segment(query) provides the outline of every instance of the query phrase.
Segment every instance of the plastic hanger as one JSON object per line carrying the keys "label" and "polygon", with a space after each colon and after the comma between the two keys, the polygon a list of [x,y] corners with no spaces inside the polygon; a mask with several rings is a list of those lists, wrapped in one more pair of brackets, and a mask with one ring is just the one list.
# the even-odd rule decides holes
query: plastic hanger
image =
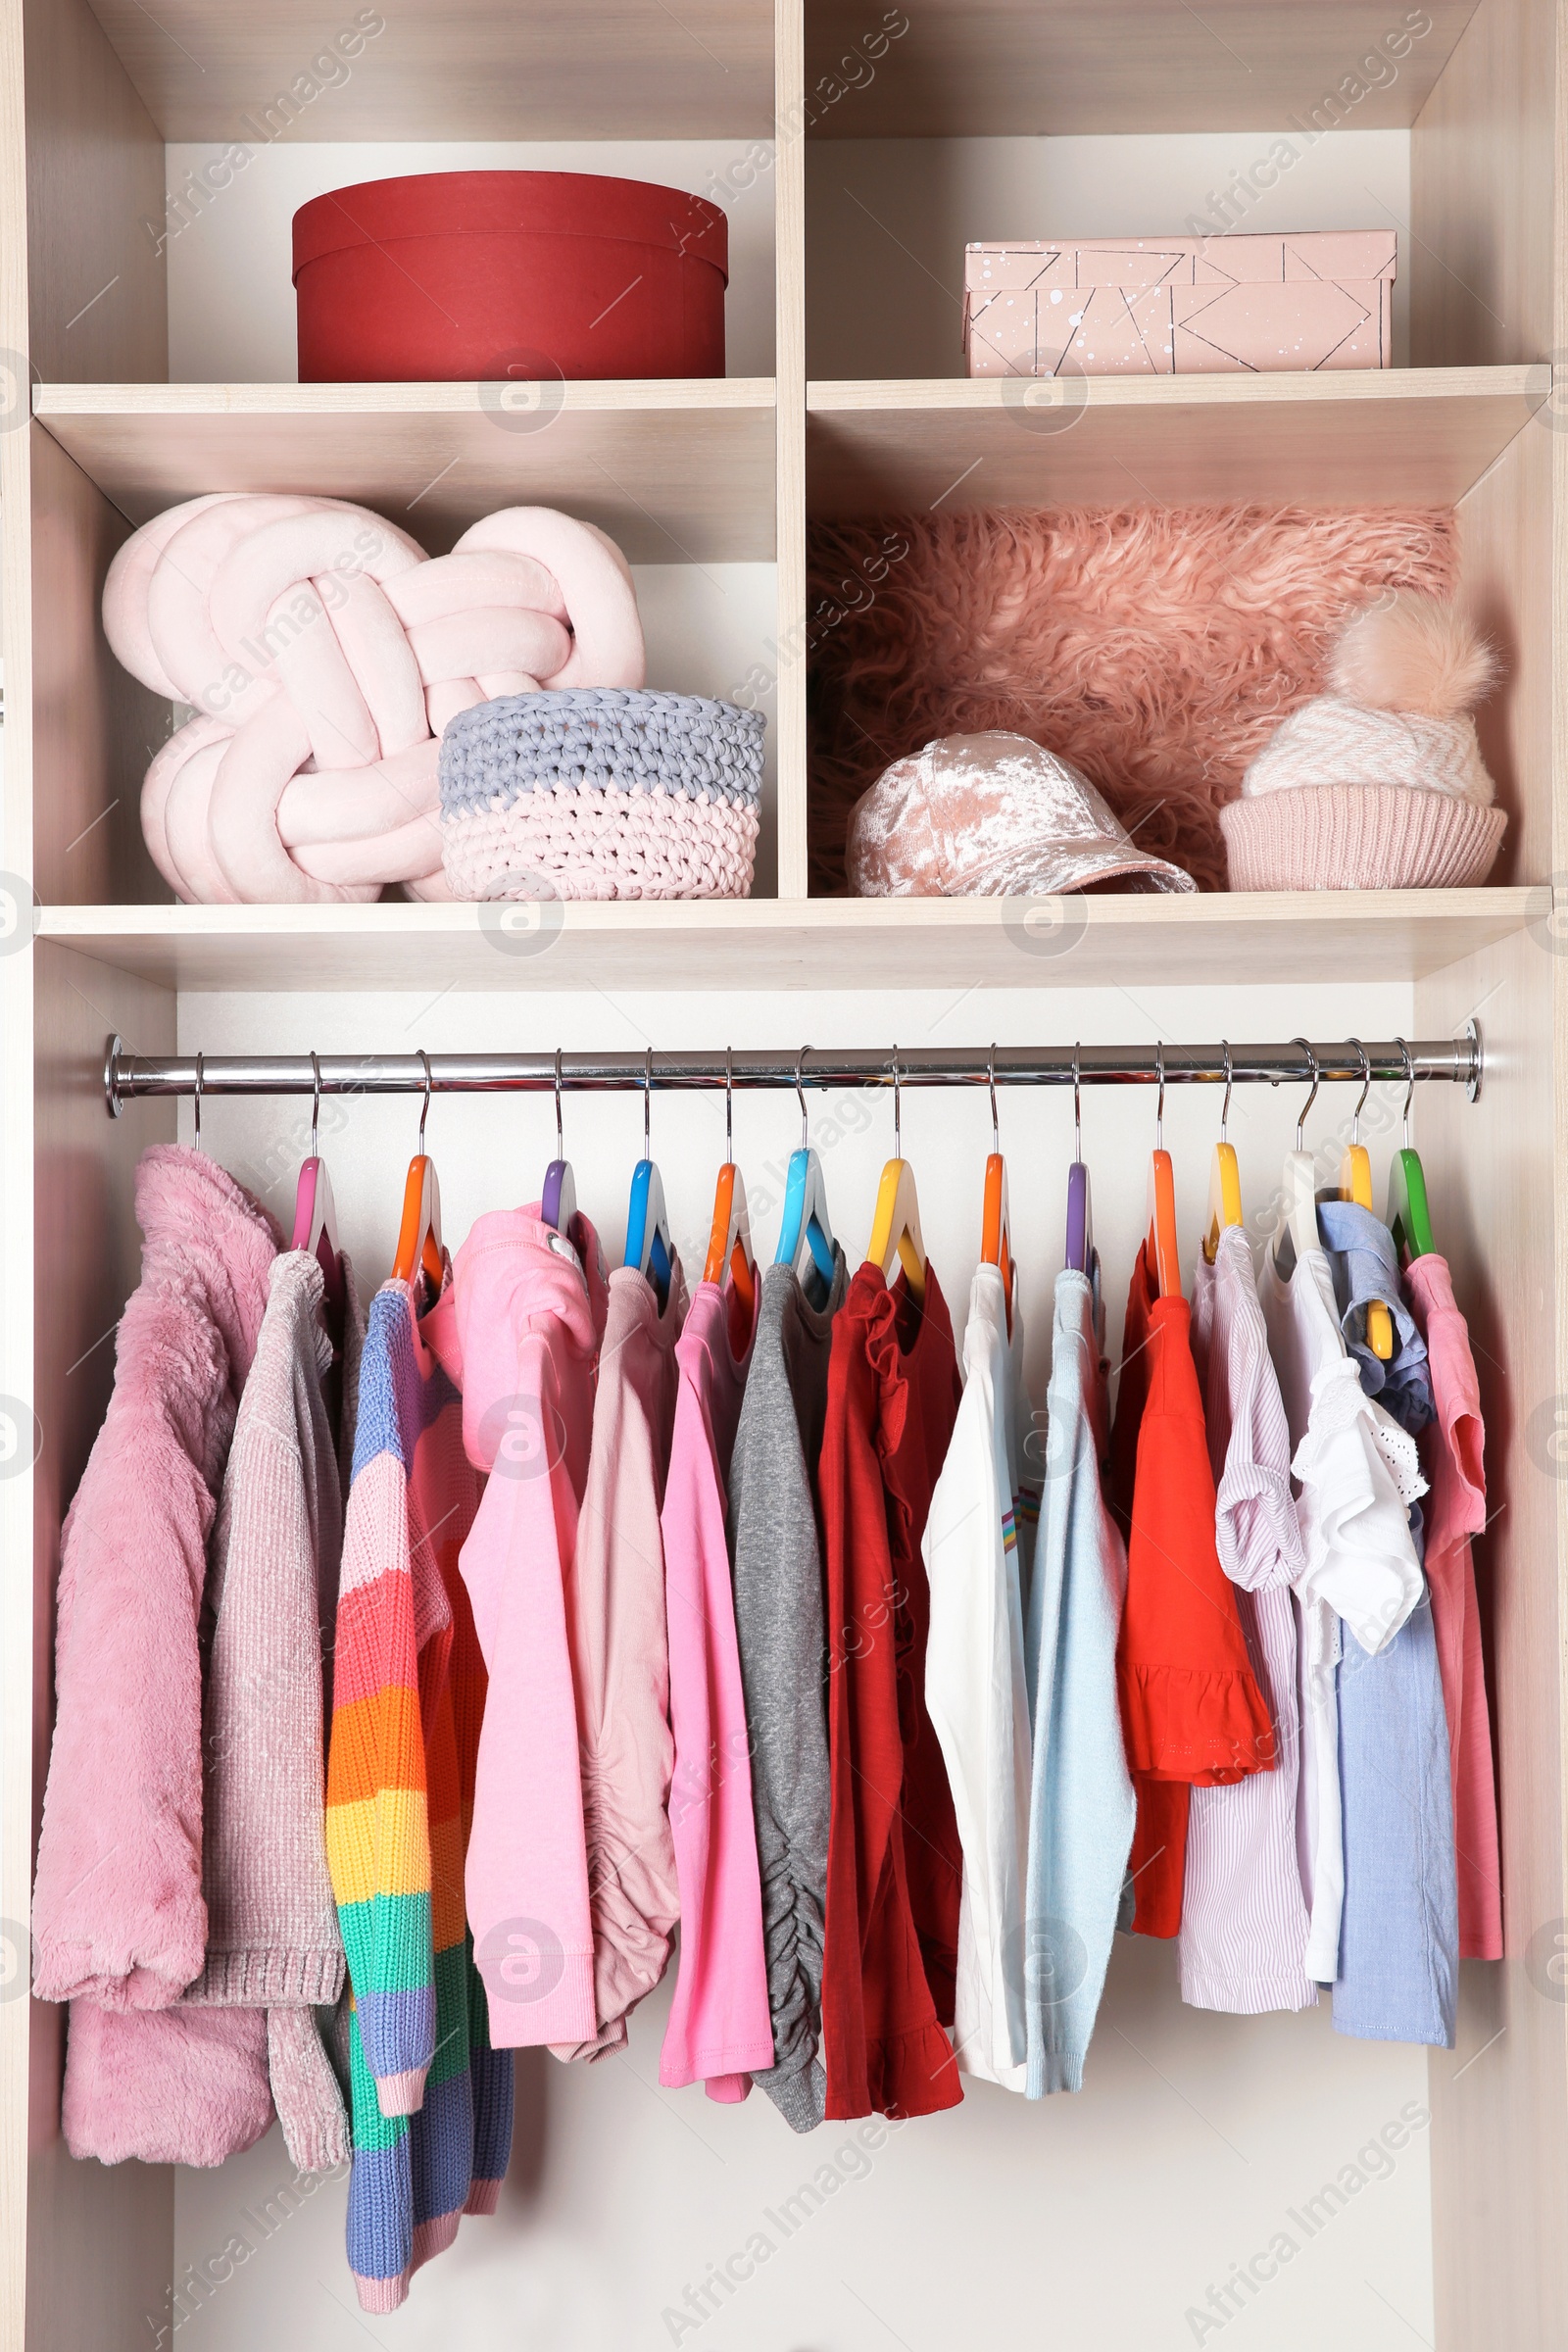
{"label": "plastic hanger", "polygon": [[1005,1165],[1001,1151],[995,1076],[995,1043],[989,1051],[988,1081],[993,1127],[993,1150],[986,1162],[984,1192],[981,1253],[982,1261],[998,1267],[1004,1284],[1007,1334],[1011,1337],[1013,1318],[1014,1272],[1010,1239],[1010,1215]]}
{"label": "plastic hanger", "polygon": [[649,1278],[662,1313],[668,1299],[674,1252],[662,1179],[651,1157],[651,1099],[653,1049],[648,1048],[645,1059],[644,1094],[644,1155],[635,1167],[631,1187],[623,1263],[635,1266]]}
{"label": "plastic hanger", "polygon": [[1227,1228],[1244,1224],[1244,1213],[1237,1153],[1228,1141],[1228,1117],[1233,1082],[1229,1041],[1223,1041],[1225,1083],[1220,1135],[1211,1159],[1207,1219],[1202,1245],[1204,1259],[1212,1265],[1216,1256],[1220,1233]]}
{"label": "plastic hanger", "polygon": [[1081,1045],[1075,1042],[1073,1072],[1074,1107],[1074,1158],[1068,1169],[1065,1265],[1093,1279],[1094,1250],[1090,1172],[1082,1156],[1080,1074],[1079,1063]]}
{"label": "plastic hanger", "polygon": [[[1348,1041],[1355,1047],[1362,1065],[1363,1084],[1352,1116],[1351,1137],[1342,1156],[1338,1187],[1340,1199],[1373,1212],[1373,1185],[1369,1152],[1359,1140],[1359,1119],[1372,1080],[1369,1057],[1359,1038]],[[1380,1300],[1370,1300],[1367,1306],[1366,1339],[1373,1354],[1382,1361],[1391,1361],[1394,1351],[1394,1328],[1387,1304]]]}
{"label": "plastic hanger", "polygon": [[1286,1154],[1281,1185],[1282,1221],[1274,1246],[1274,1264],[1282,1279],[1288,1279],[1301,1256],[1319,1246],[1313,1158],[1303,1148],[1304,1121],[1319,1088],[1319,1066],[1313,1050],[1306,1040],[1298,1037],[1292,1041],[1300,1047],[1309,1063],[1312,1087],[1298,1118],[1296,1148]]}
{"label": "plastic hanger", "polygon": [[898,1048],[892,1049],[895,1120],[895,1155],[884,1165],[866,1257],[880,1267],[885,1280],[892,1281],[895,1259],[902,1264],[910,1292],[917,1300],[924,1298],[926,1262],[914,1176],[910,1165],[902,1155],[901,1085]]}
{"label": "plastic hanger", "polygon": [[315,1254],[321,1268],[324,1286],[323,1300],[324,1318],[335,1347],[341,1346],[345,1294],[337,1232],[337,1218],[329,1175],[318,1153],[318,1129],[320,1079],[318,1054],[313,1051],[310,1055],[314,1079],[310,1154],[302,1164],[297,1184],[294,1221],[290,1248]]}
{"label": "plastic hanger", "polygon": [[562,1101],[562,1052],[558,1046],[555,1057],[555,1101],[557,1135],[557,1155],[547,1166],[542,1191],[541,1216],[544,1223],[571,1239],[571,1225],[578,1212],[573,1170],[564,1156]]}
{"label": "plastic hanger", "polygon": [[775,1263],[794,1265],[798,1276],[804,1276],[808,1254],[825,1283],[832,1285],[835,1268],[834,1243],[820,1159],[808,1141],[808,1124],[804,1093],[804,1061],[809,1048],[802,1047],[798,1053],[795,1084],[802,1116],[802,1144],[790,1158]]}
{"label": "plastic hanger", "polygon": [[438,1296],[445,1280],[445,1255],[442,1241],[439,1186],[434,1163],[423,1152],[426,1121],[431,1099],[432,1081],[428,1054],[420,1050],[425,1081],[418,1130],[418,1150],[409,1165],[392,1278],[413,1283],[422,1273],[432,1292]]}
{"label": "plastic hanger", "polygon": [[1402,1146],[1394,1155],[1390,1173],[1387,1220],[1402,1262],[1436,1252],[1423,1164],[1416,1151],[1411,1147],[1409,1121],[1415,1079],[1412,1059],[1405,1040],[1398,1038],[1407,1083],[1402,1115]]}
{"label": "plastic hanger", "polygon": [[725,1085],[725,1160],[718,1174],[709,1249],[704,1270],[704,1280],[722,1289],[728,1286],[738,1303],[735,1318],[743,1338],[755,1313],[758,1281],[744,1179],[733,1157],[732,1125],[732,1056],[727,1047]]}
{"label": "plastic hanger", "polygon": [[1172,1162],[1162,1144],[1163,1096],[1165,1089],[1162,1042],[1155,1047],[1158,1091],[1156,1113],[1156,1146],[1151,1156],[1148,1196],[1148,1258],[1155,1276],[1158,1297],[1179,1299],[1182,1296]]}
{"label": "plastic hanger", "polygon": [[202,1142],[202,1102],[204,1078],[204,1054],[198,1051],[195,1059],[196,1064],[193,1102],[194,1121],[193,1150],[200,1152],[204,1150]]}

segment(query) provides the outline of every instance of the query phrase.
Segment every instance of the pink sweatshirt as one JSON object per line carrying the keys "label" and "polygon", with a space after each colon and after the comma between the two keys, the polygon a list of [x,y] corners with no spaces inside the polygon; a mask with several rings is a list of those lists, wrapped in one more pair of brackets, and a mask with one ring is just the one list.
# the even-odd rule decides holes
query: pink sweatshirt
{"label": "pink sweatshirt", "polygon": [[466,1905],[495,2048],[588,2040],[596,2034],[593,1952],[575,1703],[566,1625],[566,1596],[587,1472],[596,1364],[606,1317],[606,1280],[598,1240],[585,1218],[576,1229],[585,1246],[586,1269],[568,1241],[543,1223],[537,1206],[481,1216],[455,1257],[453,1284],[420,1327],[432,1350],[463,1394],[463,1433],[467,1457],[489,1478],[460,1562],[489,1678],[466,1872]]}
{"label": "pink sweatshirt", "polygon": [[680,1379],[662,1518],[674,1769],[669,1809],[680,1896],[680,1967],[662,2055],[660,2081],[671,2088],[705,2078],[710,2097],[733,2102],[747,2095],[750,2072],[770,2067],[773,2055],[751,1784],[749,1736],[741,1682],[726,1532],[728,1475],[755,1327],[739,1363],[730,1352],[725,1298],[716,1285],[700,1285],[675,1350]]}
{"label": "pink sweatshirt", "polygon": [[1470,1539],[1487,1528],[1483,1423],[1478,1383],[1466,1321],[1456,1302],[1446,1261],[1435,1251],[1410,1261],[1406,1275],[1413,1315],[1428,1348],[1437,1418],[1420,1433],[1421,1461],[1429,1481],[1425,1560],[1448,1728],[1456,1856],[1460,1957],[1497,1959],[1503,1952],[1497,1811],[1476,1579]]}
{"label": "pink sweatshirt", "polygon": [[663,1977],[679,1903],[667,1803],[673,1763],[661,1511],[668,1464],[678,1380],[674,1348],[686,1311],[685,1288],[676,1259],[662,1315],[649,1279],[634,1265],[612,1272],[593,1423],[591,1452],[568,1604],[589,1867],[598,2034],[590,2042],[557,2046],[557,2057],[593,2059],[627,2043],[626,2015]]}

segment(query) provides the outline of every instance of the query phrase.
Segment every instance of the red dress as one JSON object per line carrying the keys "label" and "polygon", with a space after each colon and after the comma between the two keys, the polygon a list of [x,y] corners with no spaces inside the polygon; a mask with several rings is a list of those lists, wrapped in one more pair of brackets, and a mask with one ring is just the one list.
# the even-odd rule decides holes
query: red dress
{"label": "red dress", "polygon": [[1274,1738],[1266,1705],[1250,1662],[1234,1591],[1217,1558],[1214,1493],[1200,1395],[1192,1354],[1188,1301],[1158,1297],[1141,1246],[1130,1290],[1110,1461],[1110,1502],[1128,1544],[1128,1587],[1116,1658],[1125,1750],[1138,1803],[1129,1869],[1135,1891],[1134,1932],[1168,1938],[1180,1928],[1190,1787],[1227,1785],[1275,1765]]}
{"label": "red dress", "polygon": [[920,1547],[934,1486],[951,1439],[960,1393],[950,1314],[929,1267],[922,1307],[901,1278],[892,1290],[869,1262],[856,1274],[833,1327],[820,1478],[829,1654],[830,1822],[822,2002],[827,2119],[920,2115],[956,2105],[963,2095],[945,2025],[953,2023],[961,1869],[960,1847],[946,1769],[923,1697],[930,1596]]}

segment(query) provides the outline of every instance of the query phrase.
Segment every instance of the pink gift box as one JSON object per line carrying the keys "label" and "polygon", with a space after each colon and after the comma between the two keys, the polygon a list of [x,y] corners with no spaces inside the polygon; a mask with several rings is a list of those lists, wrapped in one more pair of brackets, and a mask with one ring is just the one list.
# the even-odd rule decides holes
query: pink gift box
{"label": "pink gift box", "polygon": [[1269,371],[1389,367],[1396,238],[1392,229],[1296,234],[975,243],[965,253],[964,344],[970,376]]}

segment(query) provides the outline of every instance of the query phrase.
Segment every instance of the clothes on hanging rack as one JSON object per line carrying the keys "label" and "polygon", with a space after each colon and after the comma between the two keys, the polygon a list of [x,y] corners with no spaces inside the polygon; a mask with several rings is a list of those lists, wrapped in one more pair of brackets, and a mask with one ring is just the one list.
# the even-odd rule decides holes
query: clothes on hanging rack
{"label": "clothes on hanging rack", "polygon": [[143,1236],[141,1278],[118,1328],[114,1395],[64,1526],[57,1610],[56,1713],[33,1892],[33,1986],[39,1998],[72,2002],[62,2114],[68,2147],[74,2156],[214,2164],[253,2143],[271,2120],[265,2019],[260,2005],[232,2018],[195,2010],[167,2015],[205,1967],[201,1617],[211,1537],[232,1432],[263,1322],[280,1235],[267,1211],[205,1152],[163,1145],[143,1153],[136,1175],[136,1214]]}
{"label": "clothes on hanging rack", "polygon": [[[440,1285],[389,1281],[361,1322],[348,1259],[342,1365],[319,1321],[324,1275],[205,1153],[162,1147],[140,1164],[143,1278],[121,1323],[114,1399],[64,1531],[55,1730],[35,1893],[37,1991],[73,2003],[62,2117],[73,2153],[217,2164],[280,2119],[297,2166],[329,2168],[352,2140],[348,2254],[364,2309],[390,2312],[466,2214],[494,2212],[511,2145],[514,2047],[589,2060],[625,2046],[629,2017],[678,1956],[659,2076],[733,2103],[758,2080],[788,2125],[943,2111],[979,2080],[1035,2097],[1081,2087],[1116,1926],[1175,1939],[1183,1998],[1239,2014],[1306,2008],[1330,1985],[1337,2032],[1451,2045],[1457,1957],[1500,1950],[1497,1838],[1472,1537],[1486,1522],[1476,1364],[1443,1259],[1400,1267],[1387,1227],[1355,1204],[1325,1200],[1289,1275],[1227,1226],[1185,1302],[1156,1295],[1146,1244],[1132,1272],[1113,1428],[1108,1421],[1099,1263],[1056,1277],[1046,1416],[1037,1427],[1023,1382],[1023,1320],[991,1263],[972,1279],[961,1376],[938,1281],[773,1265],[741,1331],[728,1288],[607,1271],[587,1218],[559,1234],[533,1208],[481,1215]],[[1387,1362],[1365,1344],[1368,1302],[1385,1303],[1398,1344]],[[317,2023],[348,1975],[329,2059]]]}
{"label": "clothes on hanging rack", "polygon": [[473,1526],[464,1539],[460,1565],[495,1703],[486,1707],[478,1735],[474,1798],[465,1877],[467,1915],[496,2048],[592,2041],[597,2032],[584,1807],[566,1598],[588,1468],[594,1384],[608,1306],[607,1278],[597,1238],[585,1217],[586,1254],[543,1220],[536,1205],[480,1216],[454,1258],[451,1284],[427,1318],[428,1346],[462,1396],[462,1435],[468,1460],[486,1479]]}
{"label": "clothes on hanging rack", "polygon": [[1428,1349],[1437,1418],[1420,1433],[1421,1459],[1429,1485],[1425,1560],[1448,1729],[1456,1855],[1460,1958],[1495,1959],[1502,1956],[1499,1845],[1494,1765],[1472,1541],[1487,1525],[1483,1423],[1478,1380],[1465,1318],[1457,1306],[1446,1261],[1435,1252],[1413,1259],[1406,1269],[1412,1312]]}
{"label": "clothes on hanging rack", "polygon": [[1290,1478],[1290,1438],[1246,1231],[1234,1225],[1220,1230],[1212,1264],[1199,1252],[1192,1306],[1193,1350],[1204,1401],[1206,1438],[1216,1489],[1215,1525],[1217,1553],[1233,1590],[1250,1659],[1274,1732],[1274,1768],[1222,1786],[1195,1787],[1191,1798],[1179,1945],[1182,1996],[1190,2004],[1239,2014],[1315,2007],[1318,1993],[1305,1969],[1308,1922],[1297,1845],[1300,1757],[1297,1635],[1292,1593],[1305,1567]]}
{"label": "clothes on hanging rack", "polygon": [[961,1859],[951,1792],[924,1695],[930,1598],[920,1549],[933,1489],[953,1432],[960,1394],[951,1323],[935,1271],[927,1265],[923,1299],[915,1300],[902,1272],[891,1289],[880,1268],[867,1262],[856,1273],[833,1327],[822,1462],[831,1801],[822,2010],[827,2117],[916,2116],[956,2105],[962,2094],[948,2034],[954,2020]]}
{"label": "clothes on hanging rack", "polygon": [[[774,2064],[747,1723],[730,1573],[727,1486],[756,1328],[740,1357],[732,1350],[727,1300],[716,1285],[701,1284],[674,1352],[680,1377],[662,1519],[674,1756],[669,1809],[680,1899],[681,1929],[678,1972],[661,2057],[660,2081],[669,2088],[704,2080],[710,2099],[734,2104],[749,2095],[752,2075]],[[680,1283],[678,1258],[672,1265],[671,1295]]]}
{"label": "clothes on hanging rack", "polygon": [[757,1331],[739,1419],[729,1478],[735,1616],[747,1720],[752,1741],[751,1771],[774,2061],[755,2079],[794,2131],[807,2132],[825,2119],[826,2077],[819,2052],[831,1791],[826,1711],[826,1644],[818,1468],[824,1435],[832,1327],[850,1285],[844,1251],[835,1244],[832,1284],[812,1265],[804,1283],[792,1265],[774,1263],[762,1275]]}
{"label": "clothes on hanging rack", "polygon": [[1180,1928],[1190,1795],[1193,1786],[1217,1786],[1275,1767],[1274,1731],[1246,1648],[1234,1589],[1221,1569],[1216,1548],[1214,1487],[1191,1341],[1189,1302],[1157,1292],[1146,1241],[1137,1253],[1125,1322],[1123,1367],[1111,1441],[1111,1502],[1128,1545],[1128,1583],[1118,1653],[1118,1679],[1124,1734],[1138,1806],[1129,1872],[1135,1933],[1169,1938]]}
{"label": "clothes on hanging rack", "polygon": [[[1357,1364],[1363,1389],[1402,1427],[1414,1435],[1432,1419],[1434,1411],[1426,1346],[1401,1292],[1397,1255],[1391,1232],[1376,1215],[1352,1201],[1325,1198],[1317,1203],[1319,1229],[1330,1259],[1342,1328],[1348,1348]],[[1390,1360],[1381,1360],[1366,1341],[1367,1303],[1376,1300],[1385,1306],[1394,1324],[1396,1345]]]}
{"label": "clothes on hanging rack", "polygon": [[[1354,1643],[1345,1647],[1340,1675],[1340,1768],[1344,1825],[1345,1889],[1340,1957],[1333,1999],[1336,2032],[1452,2047],[1457,1990],[1458,1924],[1452,1801],[1447,1734],[1431,1608],[1420,1570],[1423,1535],[1419,1496],[1426,1492],[1413,1433],[1431,1422],[1434,1412],[1426,1349],[1400,1295],[1396,1252],[1389,1231],[1371,1212],[1336,1200],[1317,1207],[1348,1348],[1371,1404],[1372,1426],[1405,1503],[1420,1588],[1414,1606],[1396,1633],[1371,1655]],[[1397,1347],[1386,1365],[1363,1341],[1367,1307],[1381,1300],[1393,1322]]]}
{"label": "clothes on hanging rack", "polygon": [[669,1461],[678,1376],[674,1350],[685,1305],[682,1284],[673,1276],[663,1313],[651,1285],[636,1268],[612,1271],[591,1434],[586,1484],[567,1593],[567,1628],[577,1710],[592,1928],[596,2033],[587,2041],[554,2046],[557,2057],[594,2060],[626,2044],[626,2017],[663,1975],[680,1905],[667,1803],[675,1752],[669,1723],[669,1664],[661,1512]]}
{"label": "clothes on hanging rack", "polygon": [[1364,1392],[1341,1332],[1331,1269],[1321,1247],[1300,1250],[1287,1280],[1280,1275],[1273,1250],[1265,1250],[1258,1286],[1293,1447],[1292,1466],[1304,1567],[1298,1587],[1301,1718],[1301,1768],[1298,1849],[1309,1917],[1306,1969],[1314,1984],[1332,1984],[1338,1975],[1345,1880],[1337,1677],[1344,1625],[1368,1655],[1393,1639],[1420,1598],[1421,1577],[1410,1542],[1407,1509],[1378,1437],[1378,1410]]}
{"label": "clothes on hanging rack", "polygon": [[[453,1285],[421,1319],[413,1284],[392,1280],[372,1299],[364,1355],[339,1599],[327,1791],[328,1851],[352,1990],[349,2041],[353,2149],[348,2211],[348,2256],[362,2309],[384,2314],[403,2303],[413,2271],[453,2242],[463,2214],[493,2214],[510,2153],[514,2080],[510,2051],[492,2046],[485,1994],[465,1922],[466,1833],[474,1808],[482,1722],[502,1719],[486,1708],[487,1669],[460,1558],[479,1512],[479,1478],[465,1449],[464,1396],[429,1344],[432,1317],[451,1306]],[[548,1962],[518,1935],[499,1981],[525,1993]]]}
{"label": "clothes on hanging rack", "polygon": [[340,1427],[333,1431],[326,1396],[334,1350],[321,1318],[325,1284],[319,1258],[303,1250],[284,1251],[271,1262],[268,1303],[237,1415],[215,1533],[206,1602],[203,1837],[207,1964],[183,1996],[187,2003],[266,2006],[272,2092],[292,2161],[301,2173],[328,2170],[348,2158],[351,2140],[343,2097],[317,2030],[314,2009],[336,2003],[344,1982],[344,1954],[326,1854],[324,1765],[344,1512],[366,1324],[347,1253],[338,1253],[344,1296]]}
{"label": "clothes on hanging rack", "polygon": [[1022,1496],[1019,1467],[1023,1322],[1018,1309],[1008,1334],[1006,1294],[999,1267],[983,1262],[974,1273],[963,1348],[964,1384],[951,1442],[933,1494],[921,1548],[931,1591],[925,1702],[943,1752],[962,1856],[954,2022],[955,2050],[960,2071],[1022,2090],[1027,2055],[1023,1952],[1032,1745],[1024,1655],[1023,1597],[1036,1511]]}
{"label": "clothes on hanging rack", "polygon": [[1136,1800],[1123,1745],[1115,1660],[1127,1584],[1126,1546],[1104,1499],[1108,1430],[1099,1259],[1094,1253],[1089,1274],[1067,1267],[1057,1277],[1039,1530],[1027,1601],[1024,1667],[1032,1713],[1032,1774],[1028,1821],[1024,1937],[1012,1961],[1023,1981],[1027,2041],[1026,2095],[1078,2090],[1103,1986],[1134,1832]]}

